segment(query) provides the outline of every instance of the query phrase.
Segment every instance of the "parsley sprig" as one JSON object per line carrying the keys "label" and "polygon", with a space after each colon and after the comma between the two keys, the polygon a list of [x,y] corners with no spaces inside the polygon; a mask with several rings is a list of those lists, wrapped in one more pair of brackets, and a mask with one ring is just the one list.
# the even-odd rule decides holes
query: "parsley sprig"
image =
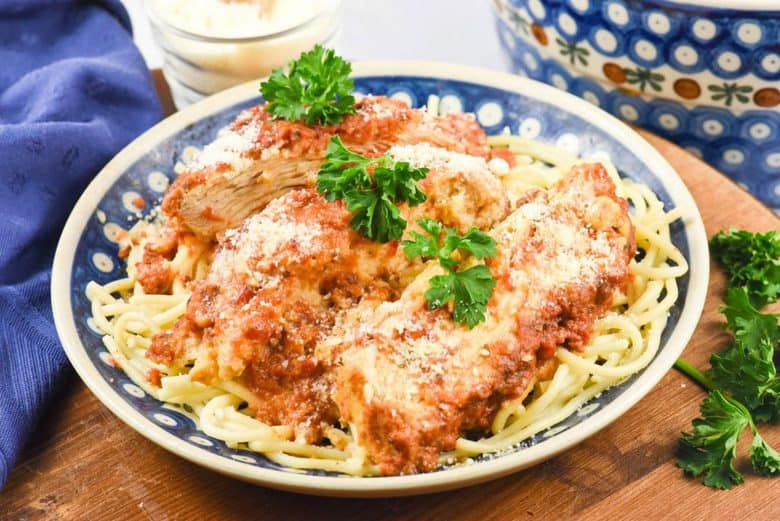
{"label": "parsley sprig", "polygon": [[265,110],[275,117],[290,120],[303,120],[307,125],[320,124],[333,124],[341,122],[345,115],[355,113],[355,100],[352,94],[354,83],[350,78],[351,64],[335,54],[333,50],[316,45],[312,50],[301,54],[299,58],[289,64],[287,73],[281,68],[273,70],[269,78],[261,84],[260,90],[266,102]]}
{"label": "parsley sprig", "polygon": [[710,243],[710,248],[713,255],[727,271],[729,279],[729,286],[734,287],[745,286],[752,301],[759,307],[775,301],[780,295],[780,232],[772,231],[765,233],[752,233],[748,231],[732,229],[727,232],[720,232],[712,237]]}
{"label": "parsley sprig", "polygon": [[780,281],[777,265],[780,260],[780,237],[774,232],[759,234],[737,230],[714,235],[710,244],[713,253],[723,264],[729,275],[729,286],[721,312],[726,316],[726,327],[733,335],[733,342],[725,351],[711,355],[711,367],[705,374],[680,358],[675,366],[711,392],[701,405],[702,418],[693,420],[693,431],[681,435],[678,465],[693,476],[704,475],[704,485],[724,489],[743,483],[744,477],[735,468],[737,441],[748,426],[754,437],[748,451],[754,470],[763,475],[780,475],[780,455],[765,442],[758,432],[756,422],[780,422],[780,384],[774,360],[776,350],[780,345],[780,329],[777,315],[761,313],[753,304],[763,305],[778,297]]}
{"label": "parsley sprig", "polygon": [[492,295],[496,282],[486,265],[480,264],[459,271],[462,262],[454,257],[455,252],[482,260],[496,255],[496,241],[473,226],[465,235],[459,235],[455,228],[447,228],[440,222],[424,217],[416,222],[427,235],[411,231],[412,240],[406,240],[401,243],[404,251],[408,258],[437,259],[440,265],[446,270],[446,274],[432,277],[429,282],[429,288],[424,295],[429,309],[438,309],[453,301],[452,315],[454,320],[471,328],[485,320],[487,304]]}
{"label": "parsley sprig", "polygon": [[745,428],[749,427],[753,435],[753,440],[749,449],[749,455],[755,470],[763,475],[777,475],[780,471],[780,455],[766,443],[760,435],[751,414],[742,403],[718,390],[713,390],[701,404],[702,418],[693,420],[693,431],[681,435],[678,464],[685,471],[695,476],[704,475],[704,484],[713,488],[727,489],[744,481],[743,476],[735,467],[737,443]]}
{"label": "parsley sprig", "polygon": [[712,355],[710,361],[711,367],[708,373],[711,380],[715,386],[728,392],[743,404],[757,421],[780,422],[780,379],[777,375],[774,359],[775,346],[780,346],[780,328],[777,321],[778,315],[760,313],[751,305],[747,292],[744,287],[730,289],[726,295],[725,304],[721,309],[727,320],[727,329],[734,334],[734,342],[726,351]]}
{"label": "parsley sprig", "polygon": [[338,136],[333,136],[327,146],[325,160],[320,169],[317,180],[317,189],[328,201],[345,200],[348,209],[353,215],[351,221],[352,227],[368,238],[382,243],[401,238],[407,224],[396,203],[406,202],[409,206],[415,206],[425,201],[426,196],[416,183],[427,175],[428,168],[412,168],[410,164],[405,162],[395,162],[388,153],[376,158],[368,158],[348,150]]}

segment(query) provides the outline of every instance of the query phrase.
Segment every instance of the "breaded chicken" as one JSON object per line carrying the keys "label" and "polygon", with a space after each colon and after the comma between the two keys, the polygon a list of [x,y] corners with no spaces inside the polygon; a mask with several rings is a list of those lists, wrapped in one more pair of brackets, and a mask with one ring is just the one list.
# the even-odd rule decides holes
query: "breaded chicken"
{"label": "breaded chicken", "polygon": [[486,321],[471,329],[454,322],[448,309],[428,310],[424,296],[430,278],[443,272],[439,265],[432,263],[403,292],[399,300],[364,309],[356,306],[316,350],[332,371],[334,397],[342,421],[351,425],[353,433],[383,474],[424,472],[436,469],[440,452],[453,449],[459,436],[470,429],[487,430],[503,401],[525,395],[538,369],[561,346],[578,351],[587,343],[595,320],[610,308],[615,292],[624,291],[629,280],[629,263],[635,252],[634,236],[625,201],[616,196],[613,182],[600,164],[580,165],[549,190],[535,190],[520,201],[517,209],[489,233],[497,241],[497,256],[487,262],[497,285],[487,308]]}
{"label": "breaded chicken", "polygon": [[[325,126],[306,126],[302,122],[275,120],[260,106],[242,112],[230,127],[222,130],[215,141],[205,147],[196,160],[173,184],[166,194],[162,209],[179,231],[191,231],[202,238],[211,239],[220,232],[237,226],[246,218],[260,210],[273,199],[294,188],[313,185],[324,157],[327,144],[332,136],[338,135],[350,150],[369,157],[379,156],[395,145],[427,143],[450,150],[485,157],[493,154],[487,145],[486,136],[471,114],[454,114],[442,117],[429,115],[423,110],[410,108],[402,102],[384,97],[366,96],[356,103],[356,114],[348,115],[340,124]],[[504,160],[513,161],[511,154],[503,154]]]}
{"label": "breaded chicken", "polygon": [[[262,211],[246,219],[240,226],[225,232],[207,276],[195,284],[186,314],[171,329],[156,336],[146,356],[174,368],[194,360],[190,378],[204,383],[239,378],[258,398],[250,405],[264,422],[294,426],[298,440],[318,441],[322,427],[338,419],[338,412],[331,401],[328,381],[320,378],[324,367],[314,355],[314,348],[330,330],[338,314],[362,302],[366,307],[394,299],[422,268],[420,260],[408,260],[395,241],[384,244],[368,240],[350,227],[351,215],[341,201],[329,202],[310,187],[289,192],[271,201]],[[418,206],[399,205],[402,216],[409,222],[406,233],[416,229],[415,220],[425,215],[465,231],[473,225],[486,229],[508,216],[510,206],[499,181],[483,159],[423,144],[392,147],[390,154],[400,160],[431,169],[419,184],[428,199]]]}

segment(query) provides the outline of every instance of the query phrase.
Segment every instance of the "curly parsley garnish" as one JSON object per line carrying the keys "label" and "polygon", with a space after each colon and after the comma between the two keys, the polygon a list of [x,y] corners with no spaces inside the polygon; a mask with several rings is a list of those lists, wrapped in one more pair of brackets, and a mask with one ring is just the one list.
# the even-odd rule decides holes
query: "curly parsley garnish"
{"label": "curly parsley garnish", "polygon": [[759,434],[750,412],[738,401],[724,394],[719,389],[711,392],[701,405],[702,418],[693,420],[693,432],[683,433],[680,442],[679,466],[687,472],[695,476],[704,475],[704,485],[721,489],[728,489],[744,481],[743,475],[735,469],[737,443],[745,428],[749,426],[754,437],[749,449],[750,458],[755,470],[762,475],[777,475],[780,471],[780,455],[765,443]]}
{"label": "curly parsley garnish", "polygon": [[438,259],[439,263],[448,273],[432,277],[429,282],[430,286],[424,295],[430,309],[437,309],[453,301],[453,320],[472,328],[485,319],[487,304],[492,295],[496,282],[487,266],[483,264],[475,265],[464,270],[459,270],[460,261],[452,256],[457,251],[464,255],[470,254],[478,260],[496,256],[496,241],[488,235],[473,227],[464,235],[460,236],[455,228],[445,228],[442,223],[426,218],[416,221],[427,235],[411,231],[412,240],[406,240],[401,243],[404,251],[408,258]]}
{"label": "curly parsley garnish", "polygon": [[348,150],[338,136],[333,136],[327,146],[325,160],[318,173],[317,189],[329,201],[340,199],[346,202],[348,210],[353,213],[351,223],[352,227],[368,238],[382,243],[401,238],[407,224],[396,203],[406,202],[410,206],[416,206],[426,200],[426,196],[416,183],[427,175],[428,168],[413,168],[407,162],[395,162],[388,153],[376,158],[368,158]]}
{"label": "curly parsley garnish", "polygon": [[759,234],[738,230],[718,233],[711,239],[710,246],[714,256],[721,261],[729,275],[729,286],[721,312],[726,316],[726,327],[733,335],[733,342],[725,351],[713,354],[710,360],[711,367],[705,374],[680,358],[675,366],[711,392],[701,405],[702,418],[693,421],[693,432],[681,434],[678,465],[693,476],[704,475],[704,485],[725,489],[743,483],[743,476],[735,468],[737,441],[746,427],[750,427],[754,437],[749,449],[749,455],[755,472],[769,476],[780,475],[780,455],[765,442],[758,433],[756,422],[780,422],[780,382],[775,363],[775,353],[780,344],[780,328],[777,315],[761,313],[754,305],[772,302],[780,292],[780,237],[774,232]]}
{"label": "curly parsley garnish", "polygon": [[774,359],[775,347],[780,345],[780,328],[777,321],[777,315],[760,313],[749,303],[748,294],[744,288],[732,288],[728,292],[721,312],[727,317],[727,327],[734,335],[734,343],[723,352],[712,355],[708,375],[715,386],[728,392],[748,409],[756,421],[780,422],[780,379],[777,375]]}
{"label": "curly parsley garnish", "polygon": [[260,90],[267,103],[264,109],[275,117],[290,120],[304,120],[307,125],[320,124],[333,124],[341,122],[346,115],[355,113],[355,100],[352,94],[354,83],[350,78],[351,64],[335,54],[333,50],[317,45],[310,51],[302,53],[298,59],[290,63],[286,75],[282,68],[274,69],[268,79],[260,85]]}
{"label": "curly parsley garnish", "polygon": [[729,278],[729,286],[734,287],[744,286],[752,302],[759,307],[775,301],[780,295],[780,232],[772,231],[765,233],[752,233],[748,231],[731,229],[727,232],[720,232],[711,238],[710,248],[713,255],[727,271]]}

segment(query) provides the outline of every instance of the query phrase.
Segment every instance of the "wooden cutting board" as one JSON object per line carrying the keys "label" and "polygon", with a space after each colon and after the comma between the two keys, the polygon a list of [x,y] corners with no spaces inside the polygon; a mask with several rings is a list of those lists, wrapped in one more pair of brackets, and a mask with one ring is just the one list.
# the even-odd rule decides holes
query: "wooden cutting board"
{"label": "wooden cutting board", "polygon": [[[780,479],[759,478],[742,460],[739,468],[746,473],[746,484],[727,492],[712,490],[687,477],[675,466],[674,454],[680,431],[689,429],[705,392],[673,369],[646,397],[621,418],[585,442],[547,462],[499,480],[453,492],[406,498],[367,500],[318,498],[281,492],[243,483],[191,464],[148,441],[109,412],[73,374],[50,407],[0,495],[0,519],[188,519],[336,520],[341,521],[438,519],[442,520],[569,519],[750,519],[754,521],[780,519]],[[646,132],[641,134],[671,162],[690,189],[700,209],[708,235],[732,226],[758,231],[780,229],[780,220],[758,201],[716,171],[677,146]],[[714,265],[704,315],[683,356],[699,367],[705,367],[711,353],[727,343],[718,311],[724,287],[723,273]],[[780,448],[780,426],[762,428],[763,437]],[[167,90],[158,74],[158,90],[169,113],[173,110]]]}

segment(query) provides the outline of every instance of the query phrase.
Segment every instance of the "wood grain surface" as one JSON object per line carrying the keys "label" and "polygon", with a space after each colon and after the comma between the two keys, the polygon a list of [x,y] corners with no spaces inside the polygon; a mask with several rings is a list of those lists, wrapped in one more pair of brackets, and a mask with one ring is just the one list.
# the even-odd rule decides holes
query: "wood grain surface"
{"label": "wood grain surface", "polygon": [[[232,519],[292,520],[305,519],[350,521],[383,520],[409,520],[622,519],[761,520],[780,519],[780,480],[755,476],[744,459],[739,464],[747,483],[728,492],[712,490],[683,475],[673,461],[680,431],[689,429],[705,393],[674,369],[646,397],[613,424],[564,454],[523,472],[463,490],[407,498],[363,500],[310,497],[253,486],[198,467],[153,444],[114,417],[72,373],[50,407],[0,495],[0,519],[77,519],[100,520],[141,519],[227,520]],[[711,168],[678,147],[651,134],[642,135],[670,161],[690,189],[700,209],[708,235],[731,226],[760,231],[780,228],[779,219],[758,201]],[[704,315],[683,356],[699,367],[705,367],[711,354],[728,342],[718,311],[724,287],[723,273],[714,265]],[[780,426],[762,428],[763,436],[776,447],[780,445]],[[170,111],[170,99],[160,80],[163,101]]]}

